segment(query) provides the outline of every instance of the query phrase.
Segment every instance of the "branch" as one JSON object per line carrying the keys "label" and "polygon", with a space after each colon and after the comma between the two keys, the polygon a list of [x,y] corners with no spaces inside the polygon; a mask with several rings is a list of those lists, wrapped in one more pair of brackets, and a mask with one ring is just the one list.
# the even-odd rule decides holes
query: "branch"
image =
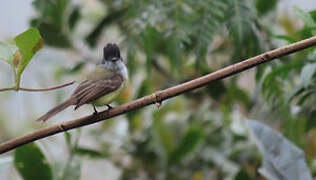
{"label": "branch", "polygon": [[[26,91],[33,92],[44,91],[48,91],[57,89],[65,87],[71,85],[75,83],[75,81],[74,81],[60,85],[52,87],[46,88],[26,88],[20,87],[16,90],[18,91]],[[14,87],[9,87],[7,88],[0,88],[0,92],[2,91],[15,90],[17,89]]]}
{"label": "branch", "polygon": [[20,137],[12,139],[4,143],[0,144],[0,154],[7,152],[15,148],[34,141],[59,133],[69,130],[87,125],[96,123],[122,114],[131,111],[138,109],[151,104],[160,103],[164,100],[174,97],[181,94],[206,85],[211,82],[225,78],[246,70],[253,67],[258,65],[272,60],[307,48],[316,45],[316,36],[276,49],[251,58],[241,62],[231,65],[227,67],[206,75],[198,78],[175,86],[164,90],[158,91],[152,94],[119,106],[115,108],[92,115],[73,120],[68,121],[56,124],[49,127],[43,128]]}
{"label": "branch", "polygon": [[32,88],[24,88],[20,87],[19,90],[26,91],[34,92],[39,91],[47,91],[59,89],[73,84],[76,82],[74,81],[60,85],[52,87],[46,88],[40,88],[36,89]]}
{"label": "branch", "polygon": [[0,88],[0,91],[4,91],[15,90],[15,87],[8,87],[4,88]]}

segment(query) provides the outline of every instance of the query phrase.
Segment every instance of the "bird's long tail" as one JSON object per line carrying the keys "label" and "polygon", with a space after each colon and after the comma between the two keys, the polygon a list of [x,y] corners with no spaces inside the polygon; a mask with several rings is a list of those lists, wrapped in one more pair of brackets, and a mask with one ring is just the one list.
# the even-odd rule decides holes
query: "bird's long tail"
{"label": "bird's long tail", "polygon": [[47,121],[47,120],[61,111],[74,104],[72,99],[71,98],[67,100],[59,105],[55,107],[49,111],[44,115],[36,120],[36,121],[40,122],[40,121],[44,122]]}

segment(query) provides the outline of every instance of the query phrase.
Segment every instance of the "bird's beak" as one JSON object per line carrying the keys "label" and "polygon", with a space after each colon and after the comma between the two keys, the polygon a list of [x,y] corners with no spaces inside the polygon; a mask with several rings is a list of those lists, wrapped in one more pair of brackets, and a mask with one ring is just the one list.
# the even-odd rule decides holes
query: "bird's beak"
{"label": "bird's beak", "polygon": [[110,60],[113,62],[117,62],[116,61],[120,60],[120,58],[114,57]]}

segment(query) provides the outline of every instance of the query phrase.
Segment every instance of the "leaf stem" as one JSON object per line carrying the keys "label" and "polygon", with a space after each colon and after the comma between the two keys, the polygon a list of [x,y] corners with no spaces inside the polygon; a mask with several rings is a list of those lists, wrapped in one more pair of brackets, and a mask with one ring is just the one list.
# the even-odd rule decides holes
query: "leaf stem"
{"label": "leaf stem", "polygon": [[14,88],[17,92],[18,91],[20,83],[19,80],[20,82],[20,77],[18,77],[17,72],[17,70],[14,64],[11,64],[12,70],[13,70],[14,78],[14,83],[15,81]]}

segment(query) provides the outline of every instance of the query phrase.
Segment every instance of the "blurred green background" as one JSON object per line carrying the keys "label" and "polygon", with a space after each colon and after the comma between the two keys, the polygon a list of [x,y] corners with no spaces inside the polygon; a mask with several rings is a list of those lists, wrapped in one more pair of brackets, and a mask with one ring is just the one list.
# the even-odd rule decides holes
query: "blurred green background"
{"label": "blurred green background", "polygon": [[[257,67],[221,81],[217,81],[204,87],[163,102],[162,107],[149,106],[106,121],[41,140],[37,144],[41,150],[39,157],[29,161],[39,161],[44,158],[43,164],[37,163],[42,172],[47,174],[47,179],[244,179],[265,179],[257,172],[262,162],[262,156],[250,138],[245,125],[245,119],[253,119],[263,122],[282,134],[305,152],[306,160],[312,174],[316,176],[316,140],[316,51],[313,47]],[[113,105],[115,106],[203,75],[269,50],[316,35],[316,2],[312,0],[295,1],[261,0],[134,0],[72,0],[22,1],[15,0],[8,2],[1,2],[0,13],[0,37],[2,42],[11,42],[14,37],[31,27],[38,28],[45,45],[34,57],[26,69],[21,80],[21,87],[47,87],[75,80],[79,82],[102,59],[102,49],[107,42],[118,43],[122,51],[122,55],[128,65],[130,79],[126,90]],[[33,121],[68,97],[75,85],[58,90],[38,93],[6,91],[0,93],[0,142],[22,135],[48,125],[84,116],[93,112],[89,105],[74,112],[71,107],[43,125]],[[15,166],[10,163],[0,170],[0,179],[18,179],[31,177],[15,170],[19,167],[18,159],[25,157],[16,155]],[[14,83],[10,66],[0,61],[0,87],[7,87]],[[36,153],[28,149],[37,148],[32,144],[14,153]],[[0,157],[9,160],[15,154],[10,152]]]}

